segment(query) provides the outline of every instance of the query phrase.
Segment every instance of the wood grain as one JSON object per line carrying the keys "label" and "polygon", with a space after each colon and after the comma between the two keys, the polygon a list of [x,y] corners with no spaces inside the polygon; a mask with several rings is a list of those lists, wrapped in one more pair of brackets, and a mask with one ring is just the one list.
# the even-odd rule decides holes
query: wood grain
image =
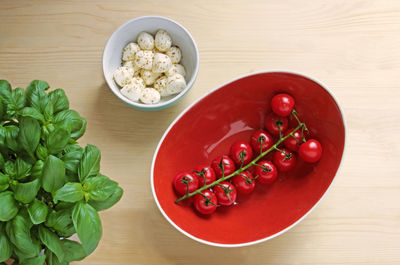
{"label": "wood grain", "polygon": [[[322,1],[270,1],[266,0],[250,1],[171,1],[154,0],[146,1],[89,1],[68,0],[52,1],[2,0],[0,4],[0,78],[9,80],[16,86],[25,86],[33,79],[47,80],[52,86],[66,88],[72,107],[88,119],[88,129],[80,144],[92,143],[102,148],[102,171],[120,182],[126,193],[119,204],[101,214],[104,230],[104,235],[98,248],[90,257],[76,264],[276,264],[400,264],[400,142],[397,134],[400,130],[400,2],[396,0],[386,1],[371,0],[359,1],[332,0]],[[347,148],[341,170],[330,192],[315,211],[294,229],[268,242],[245,248],[224,249],[205,246],[185,237],[164,220],[154,203],[150,190],[150,166],[154,150],[165,129],[182,110],[197,98],[218,85],[242,74],[267,69],[287,69],[302,72],[323,81],[337,97],[345,113],[347,124]],[[101,67],[102,50],[110,34],[122,23],[132,18],[148,14],[157,14],[177,20],[190,30],[198,45],[201,59],[199,76],[194,87],[177,106],[158,112],[147,113],[134,110],[120,102],[108,89],[104,82]]]}

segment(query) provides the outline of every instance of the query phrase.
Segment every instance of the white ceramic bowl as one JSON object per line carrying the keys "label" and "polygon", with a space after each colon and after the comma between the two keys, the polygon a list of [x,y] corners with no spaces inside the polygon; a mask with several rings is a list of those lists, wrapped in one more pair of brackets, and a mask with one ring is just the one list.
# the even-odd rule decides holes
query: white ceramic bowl
{"label": "white ceramic bowl", "polygon": [[[130,20],[119,27],[110,37],[105,46],[103,54],[103,71],[106,82],[113,93],[121,100],[132,107],[142,110],[158,110],[163,109],[172,105],[179,101],[192,87],[198,74],[199,64],[199,53],[195,41],[189,32],[180,24],[168,18],[157,16],[144,16]],[[161,99],[160,103],[148,105],[138,102],[134,102],[121,95],[119,86],[113,81],[113,74],[114,70],[121,66],[121,60],[123,48],[130,42],[136,42],[138,34],[143,31],[149,32],[154,35],[160,29],[164,29],[169,33],[172,39],[172,44],[177,46],[181,49],[182,55],[182,59],[180,63],[185,67],[186,73],[186,78],[187,86],[181,93],[167,97]]]}

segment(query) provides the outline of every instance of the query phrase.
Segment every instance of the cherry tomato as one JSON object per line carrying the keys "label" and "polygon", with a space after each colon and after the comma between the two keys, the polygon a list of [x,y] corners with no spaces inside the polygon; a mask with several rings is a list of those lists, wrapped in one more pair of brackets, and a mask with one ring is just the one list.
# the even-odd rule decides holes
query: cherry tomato
{"label": "cherry tomato", "polygon": [[210,166],[206,165],[198,165],[194,170],[194,172],[198,179],[199,183],[199,187],[205,186],[204,185],[204,179],[206,184],[207,185],[215,181],[216,179],[216,175],[214,171]]}
{"label": "cherry tomato", "polygon": [[237,192],[234,186],[230,183],[226,181],[222,181],[222,182],[214,186],[213,189],[220,205],[227,206],[231,205],[232,204],[236,201],[237,193]]}
{"label": "cherry tomato", "polygon": [[255,186],[255,179],[253,175],[248,171],[244,171],[239,174],[240,175],[235,175],[232,180],[232,184],[234,185],[238,192],[244,194],[248,194],[252,192],[254,190]]}
{"label": "cherry tomato", "polygon": [[230,156],[235,163],[239,166],[246,165],[252,160],[253,156],[253,151],[249,143],[242,141],[236,141],[231,147],[230,152]]}
{"label": "cherry tomato", "polygon": [[270,184],[274,182],[277,178],[278,174],[278,171],[276,167],[271,161],[263,160],[257,163],[258,166],[256,166],[255,171],[256,177],[257,175],[257,180],[264,184]]}
{"label": "cherry tomato", "polygon": [[282,134],[287,130],[288,126],[288,120],[286,117],[282,117],[278,116],[274,113],[270,113],[266,118],[265,123],[265,127],[272,135],[279,136],[279,127]]}
{"label": "cherry tomato", "polygon": [[302,159],[306,162],[313,163],[317,162],[320,159],[322,155],[322,147],[318,140],[312,139],[311,139],[300,145],[299,154]]}
{"label": "cherry tomato", "polygon": [[216,210],[218,203],[218,201],[216,195],[210,190],[207,189],[203,191],[202,190],[201,194],[196,194],[194,197],[194,205],[196,210],[200,213],[206,215],[212,214]]}
{"label": "cherry tomato", "polygon": [[[222,155],[224,156],[220,156],[213,160],[211,164],[212,169],[215,171],[217,178],[219,178],[223,176],[221,175],[227,176],[231,174],[235,171],[235,164],[232,159],[228,156],[226,155]],[[224,172],[222,172],[222,167],[224,170]]]}
{"label": "cherry tomato", "polygon": [[[294,133],[293,131],[293,136],[294,137],[290,136],[282,143],[286,146],[285,147],[292,151],[297,151],[300,145],[300,143],[302,143],[301,131],[297,130]],[[286,136],[291,132],[295,129],[293,129],[286,131],[285,136]]]}
{"label": "cherry tomato", "polygon": [[175,176],[173,184],[176,191],[181,195],[195,191],[199,186],[199,182],[197,176],[193,173],[189,171],[184,171]]}
{"label": "cherry tomato", "polygon": [[291,170],[295,165],[297,160],[296,157],[295,153],[285,148],[281,148],[281,151],[276,151],[273,156],[273,162],[279,170],[279,171],[283,171],[282,172]]}
{"label": "cherry tomato", "polygon": [[293,97],[287,94],[283,93],[274,96],[271,101],[271,105],[273,112],[277,114],[278,116],[285,117],[289,116],[295,104],[295,101]]}
{"label": "cherry tomato", "polygon": [[251,146],[252,146],[254,151],[256,154],[260,154],[260,149],[262,153],[263,152],[269,149],[273,144],[273,139],[271,135],[265,131],[263,130],[257,130],[252,136],[250,142]]}

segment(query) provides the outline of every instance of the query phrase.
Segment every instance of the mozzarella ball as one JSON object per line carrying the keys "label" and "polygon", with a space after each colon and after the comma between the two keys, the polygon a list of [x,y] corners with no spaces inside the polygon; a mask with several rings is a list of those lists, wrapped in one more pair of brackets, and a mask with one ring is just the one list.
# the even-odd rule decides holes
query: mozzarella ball
{"label": "mozzarella ball", "polygon": [[154,82],[154,89],[155,89],[160,93],[161,97],[169,96],[170,95],[167,91],[166,87],[167,83],[167,77],[163,75]]}
{"label": "mozzarella ball", "polygon": [[143,79],[139,77],[133,77],[131,80],[130,84],[132,84],[141,89],[144,89],[145,88],[145,84]]}
{"label": "mozzarella ball", "polygon": [[125,61],[134,60],[136,52],[140,50],[138,44],[134,43],[130,43],[124,48],[123,52],[123,56],[122,57],[123,61]]}
{"label": "mozzarella ball", "polygon": [[178,47],[174,46],[172,46],[166,53],[171,59],[172,63],[176,64],[180,62],[182,55],[181,56],[181,51]]}
{"label": "mozzarella ball", "polygon": [[168,69],[169,70],[165,72],[166,76],[172,76],[176,74],[179,74],[183,76],[186,76],[186,72],[184,67],[182,65],[178,64],[174,64]]}
{"label": "mozzarella ball", "polygon": [[132,68],[134,71],[135,72],[134,75],[135,76],[140,69],[140,68],[135,65],[133,61],[125,61],[123,64],[123,66],[130,68]]}
{"label": "mozzarella ball", "polygon": [[127,98],[133,101],[138,102],[139,99],[143,88],[140,84],[136,83],[131,83],[125,86],[120,90],[122,95],[123,95]]}
{"label": "mozzarella ball", "polygon": [[143,69],[140,70],[140,75],[146,85],[152,85],[155,81],[160,75],[160,73],[155,73],[151,71]]}
{"label": "mozzarella ball", "polygon": [[155,47],[159,50],[163,52],[167,51],[171,46],[172,42],[172,40],[168,33],[167,32],[163,30],[160,30],[156,33],[155,38]]}
{"label": "mozzarella ball", "polygon": [[134,72],[133,68],[130,68],[125,66],[121,66],[116,69],[113,74],[114,80],[120,87],[122,87],[129,83],[130,83],[131,79],[133,78]]}
{"label": "mozzarella ball", "polygon": [[156,53],[154,57],[152,70],[156,73],[161,73],[165,72],[170,68],[172,64],[171,59],[167,55],[160,53]]}
{"label": "mozzarella ball", "polygon": [[144,88],[141,93],[140,97],[140,101],[141,101],[145,104],[154,104],[159,102],[160,100],[160,93],[156,90],[153,88]]}
{"label": "mozzarella ball", "polygon": [[152,51],[147,51],[141,50],[137,52],[135,57],[134,64],[138,67],[143,69],[150,70],[152,69],[154,54]]}
{"label": "mozzarella ball", "polygon": [[146,32],[141,32],[138,37],[137,41],[141,49],[148,50],[152,50],[154,47],[154,39],[152,35]]}
{"label": "mozzarella ball", "polygon": [[166,84],[167,92],[170,94],[175,94],[179,93],[185,89],[186,87],[186,82],[183,76],[179,74],[174,74],[176,75],[169,76],[167,80],[167,86]]}

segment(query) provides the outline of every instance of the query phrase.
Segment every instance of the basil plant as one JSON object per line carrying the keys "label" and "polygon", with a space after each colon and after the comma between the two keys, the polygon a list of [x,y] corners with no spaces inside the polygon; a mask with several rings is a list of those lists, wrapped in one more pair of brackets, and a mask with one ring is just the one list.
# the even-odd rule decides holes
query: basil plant
{"label": "basil plant", "polygon": [[[119,201],[123,192],[117,183],[100,173],[100,151],[96,146],[88,145],[83,149],[76,142],[85,133],[86,121],[76,111],[69,109],[69,101],[63,89],[56,89],[48,93],[49,86],[46,82],[35,80],[24,90],[20,88],[11,89],[10,83],[0,79],[0,251],[0,264],[11,258],[15,264],[33,265],[46,264],[68,264],[72,261],[81,260],[95,250],[101,237],[102,227],[98,212],[109,208]],[[68,239],[75,234],[79,237],[79,242]]]}

